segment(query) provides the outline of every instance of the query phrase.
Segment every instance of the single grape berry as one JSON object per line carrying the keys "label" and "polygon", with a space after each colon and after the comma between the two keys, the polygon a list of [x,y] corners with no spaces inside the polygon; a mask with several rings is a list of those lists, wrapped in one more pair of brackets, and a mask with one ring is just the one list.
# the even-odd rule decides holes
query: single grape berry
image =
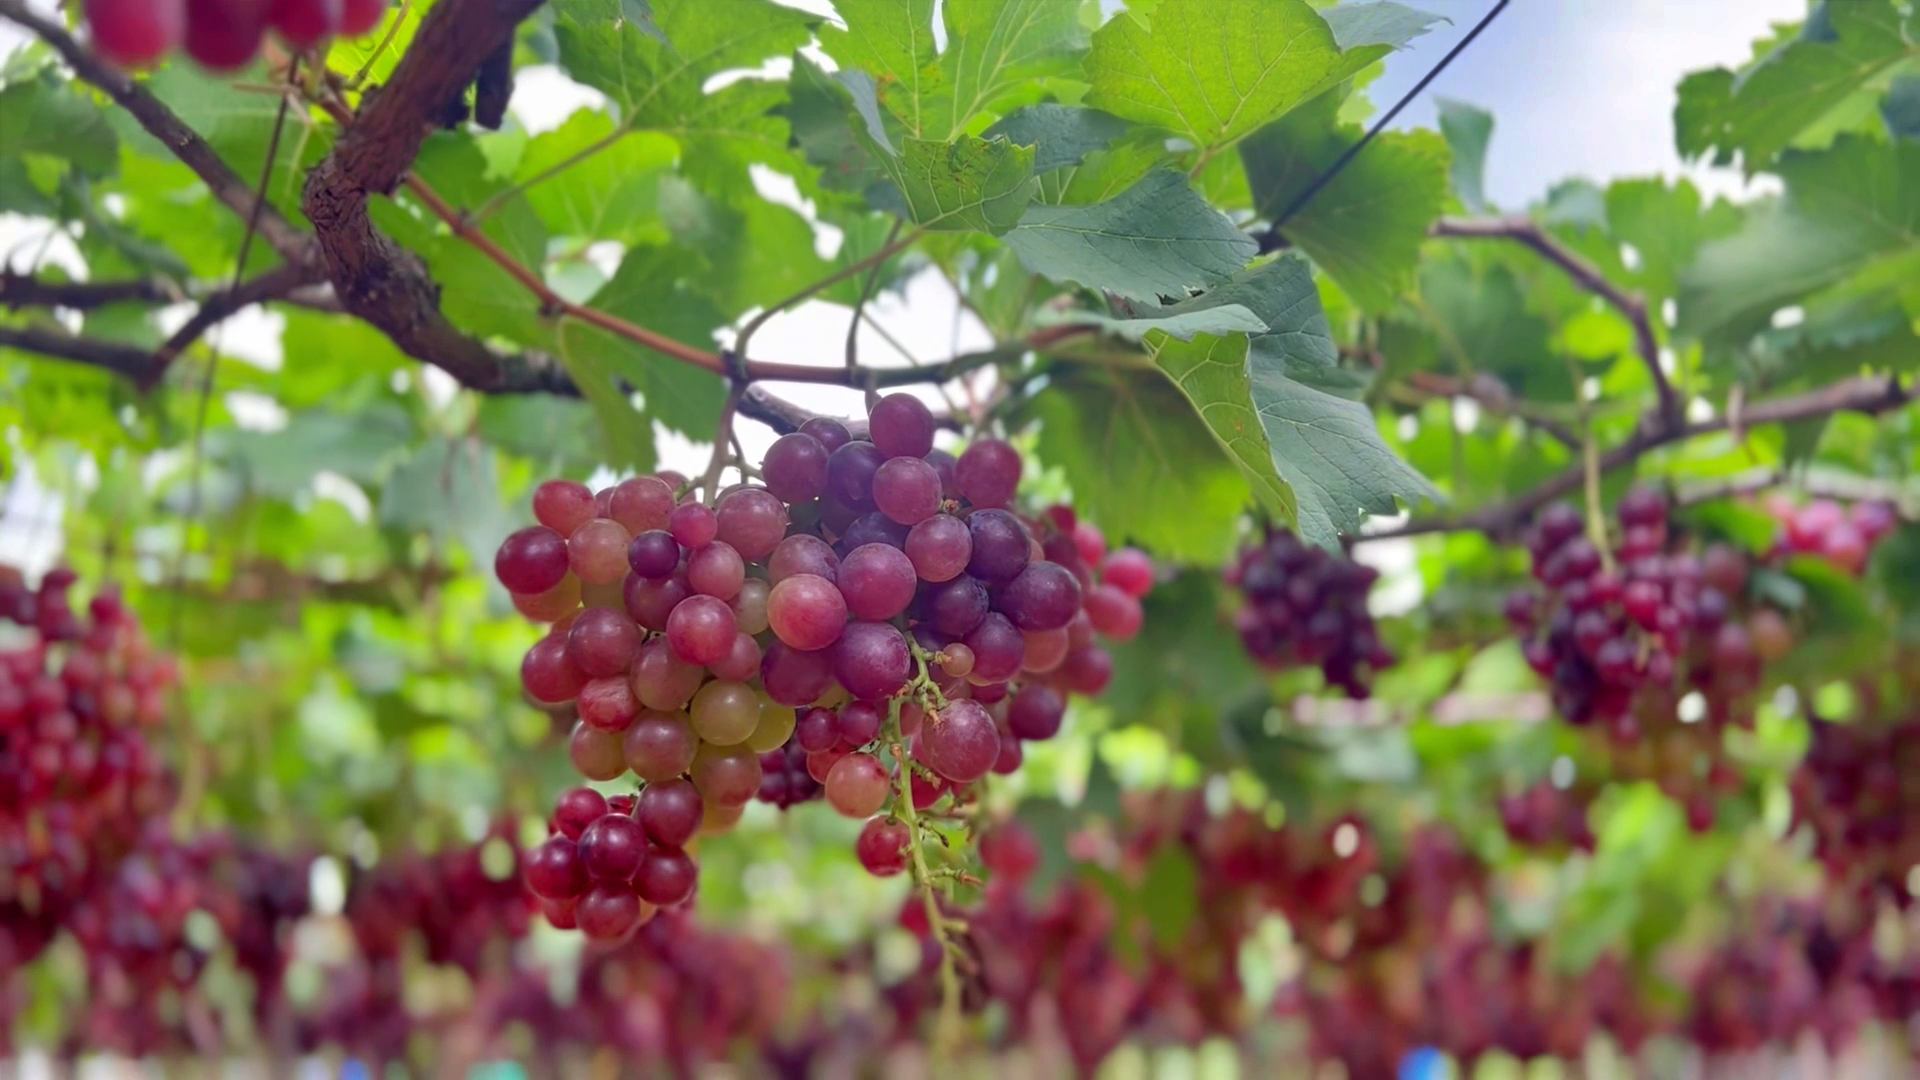
{"label": "single grape berry", "polygon": [[907,845],[911,836],[905,824],[886,817],[875,817],[867,822],[856,841],[856,854],[863,867],[878,878],[896,875],[905,870],[908,862]]}
{"label": "single grape berry", "polygon": [[1021,471],[1020,454],[1009,444],[999,439],[983,439],[972,444],[960,455],[955,468],[956,484],[966,499],[977,507],[1000,507],[1009,504],[1017,490]]}
{"label": "single grape berry", "polygon": [[649,838],[656,844],[672,848],[682,848],[697,832],[703,812],[701,797],[692,782],[682,778],[648,783],[638,797],[636,816]]}
{"label": "single grape berry", "polygon": [[890,778],[885,767],[871,754],[856,752],[847,755],[834,764],[824,782],[827,801],[846,817],[867,818],[885,805],[890,791]]}
{"label": "single grape berry", "polygon": [[979,779],[989,771],[998,755],[1000,739],[992,717],[983,706],[972,700],[960,698],[927,719],[918,738],[918,754],[929,769],[955,784],[967,784]]}
{"label": "single grape berry", "polygon": [[553,818],[555,827],[569,839],[577,840],[588,825],[607,813],[607,800],[598,792],[588,787],[578,787],[566,791],[556,802]]}
{"label": "single grape berry", "polygon": [[532,526],[513,533],[502,542],[496,554],[495,571],[502,584],[513,593],[536,594],[543,593],[559,585],[569,569],[568,543],[561,534],[544,526]]}
{"label": "single grape berry", "polygon": [[186,5],[184,0],[85,0],[84,13],[96,49],[109,60],[122,66],[137,67],[152,64],[182,42],[186,27]]}
{"label": "single grape berry", "polygon": [[608,813],[588,826],[579,842],[580,858],[590,877],[603,882],[625,882],[631,880],[646,853],[647,843],[644,831],[638,821],[628,815]]}
{"label": "single grape berry", "polygon": [[192,58],[204,66],[219,71],[237,69],[252,60],[258,52],[267,27],[267,0],[186,0],[185,49]]}
{"label": "single grape berry", "polygon": [[826,491],[829,449],[812,435],[797,432],[780,437],[769,448],[762,462],[762,478],[771,492],[788,503],[797,504],[817,498]]}

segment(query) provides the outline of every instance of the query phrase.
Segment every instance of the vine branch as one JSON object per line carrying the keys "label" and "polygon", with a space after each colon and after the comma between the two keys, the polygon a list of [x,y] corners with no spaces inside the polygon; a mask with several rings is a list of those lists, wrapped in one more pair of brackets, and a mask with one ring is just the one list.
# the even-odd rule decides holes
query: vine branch
{"label": "vine branch", "polygon": [[[1847,411],[1873,415],[1899,408],[1915,400],[1914,391],[1902,387],[1896,378],[1861,375],[1813,391],[1748,405],[1739,419],[1743,427],[1808,420]],[[1352,544],[1420,535],[1466,530],[1481,531],[1497,538],[1510,534],[1542,507],[1584,487],[1589,466],[1583,461],[1514,498],[1467,514],[1412,520],[1402,525],[1353,537]],[[1623,443],[1603,453],[1591,465],[1597,474],[1629,465],[1651,449],[1732,428],[1730,416],[1722,415],[1707,420],[1651,429],[1642,428]]]}
{"label": "vine branch", "polygon": [[1636,350],[1653,383],[1659,399],[1659,424],[1668,428],[1684,422],[1678,397],[1660,363],[1659,346],[1645,299],[1618,287],[1596,268],[1569,249],[1531,219],[1519,216],[1493,219],[1440,219],[1430,231],[1435,237],[1506,239],[1526,246],[1563,271],[1579,287],[1599,297],[1626,318],[1633,328]]}
{"label": "vine branch", "polygon": [[118,303],[136,302],[158,304],[176,303],[189,297],[173,283],[164,279],[93,282],[55,282],[0,267],[0,308],[42,307],[87,310]]}

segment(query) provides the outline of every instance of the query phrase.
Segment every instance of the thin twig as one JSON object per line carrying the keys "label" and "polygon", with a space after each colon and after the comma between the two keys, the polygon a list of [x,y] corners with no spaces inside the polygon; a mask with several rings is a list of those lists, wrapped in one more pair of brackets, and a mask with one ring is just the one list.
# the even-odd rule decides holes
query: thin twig
{"label": "thin twig", "polygon": [[88,310],[116,303],[137,302],[167,304],[187,299],[187,294],[173,282],[163,279],[92,282],[68,282],[46,281],[32,275],[15,273],[10,269],[0,268],[0,308],[49,307],[77,310]]}
{"label": "thin twig", "polygon": [[244,283],[239,283],[206,300],[194,314],[154,352],[151,369],[143,376],[143,388],[158,384],[176,357],[214,326],[253,304],[284,297],[296,289],[313,283],[318,276],[317,270],[294,264],[283,264]]}
{"label": "thin twig", "polygon": [[702,479],[702,488],[710,506],[717,501],[719,490],[719,480],[726,464],[733,433],[733,421],[742,393],[742,387],[735,385],[729,389],[716,425],[713,448],[708,467]]}
{"label": "thin twig", "polygon": [[755,333],[773,316],[842,281],[883,262],[899,251],[917,241],[923,232],[917,228],[900,235],[893,235],[890,241],[874,252],[839,269],[786,297],[769,305],[743,326],[734,346],[736,352],[743,358],[748,356],[748,346]]}
{"label": "thin twig", "polygon": [[[881,259],[872,264],[856,301],[849,323],[844,347],[845,365],[849,379],[854,377],[859,367],[857,359],[857,343],[858,331],[866,304],[873,290],[885,261]],[[901,219],[896,219],[880,249],[884,251],[893,245],[898,238],[904,223]]]}
{"label": "thin twig", "polygon": [[1598,269],[1585,261],[1530,219],[1523,217],[1482,220],[1442,219],[1434,224],[1431,234],[1438,237],[1507,239],[1523,244],[1559,268],[1581,288],[1596,295],[1620,312],[1633,328],[1637,351],[1659,396],[1659,423],[1668,427],[1683,420],[1677,395],[1661,365],[1659,345],[1644,298],[1615,286]]}
{"label": "thin twig", "polygon": [[[1890,376],[1858,376],[1809,392],[1748,405],[1742,421],[1749,426],[1800,421],[1846,411],[1872,415],[1899,408],[1915,400],[1915,395]],[[1588,472],[1583,462],[1510,499],[1464,515],[1416,519],[1401,525],[1352,537],[1354,543],[1464,530],[1485,532],[1493,536],[1507,536],[1540,508],[1581,488]],[[1601,474],[1628,465],[1652,449],[1729,429],[1727,417],[1715,418],[1657,430],[1641,429],[1621,444],[1599,455],[1595,466]]]}

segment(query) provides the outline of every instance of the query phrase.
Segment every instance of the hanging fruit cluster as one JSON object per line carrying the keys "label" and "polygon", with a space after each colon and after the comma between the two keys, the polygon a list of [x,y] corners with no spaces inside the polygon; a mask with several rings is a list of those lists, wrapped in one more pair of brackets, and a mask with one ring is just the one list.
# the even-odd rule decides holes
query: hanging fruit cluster
{"label": "hanging fruit cluster", "polygon": [[1395,657],[1380,639],[1367,605],[1369,590],[1378,577],[1377,570],[1304,543],[1289,531],[1270,532],[1263,543],[1243,550],[1226,572],[1227,582],[1243,590],[1246,602],[1234,619],[1244,647],[1257,662],[1274,670],[1296,666],[1318,666],[1328,684],[1341,689],[1352,699],[1368,698],[1372,675],[1392,665]]}
{"label": "hanging fruit cluster", "polygon": [[863,865],[883,876],[907,867],[913,813],[1021,763],[1023,742],[1051,738],[1060,728],[1069,693],[1098,694],[1111,678],[1112,658],[1097,640],[1137,634],[1153,568],[1138,551],[1109,551],[1099,531],[1060,505],[1029,517],[1013,508],[1023,462],[1008,442],[979,438],[957,458],[933,447],[936,420],[918,398],[894,394],[874,404],[862,439],[834,420],[814,419],[772,444],[758,473],[763,482],[723,490],[711,506],[687,496],[685,479],[673,474],[635,477],[598,493],[566,480],[543,483],[532,497],[538,524],[511,535],[498,550],[496,572],[522,614],[553,626],[525,655],[522,683],[533,700],[577,716],[569,742],[573,765],[590,780],[611,781],[631,770],[646,787],[610,798],[585,787],[565,793],[552,814],[553,837],[528,855],[526,878],[554,923],[612,939],[693,893],[698,871],[685,849],[700,829],[728,829],[754,797],[784,807],[821,795],[843,815],[872,819],[857,845]]}
{"label": "hanging fruit cluster", "polygon": [[334,37],[352,37],[366,34],[378,26],[388,6],[386,0],[84,0],[83,13],[95,48],[107,59],[122,66],[139,67],[157,63],[168,53],[181,48],[197,63],[214,70],[232,70],[246,65],[257,55],[269,29],[294,49],[305,50]]}

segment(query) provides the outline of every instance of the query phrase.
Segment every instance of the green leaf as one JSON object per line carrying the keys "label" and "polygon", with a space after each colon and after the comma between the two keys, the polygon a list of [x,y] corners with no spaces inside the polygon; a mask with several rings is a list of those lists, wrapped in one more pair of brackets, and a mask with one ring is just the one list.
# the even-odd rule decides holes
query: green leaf
{"label": "green leaf", "polygon": [[1164,296],[1183,300],[1190,290],[1222,282],[1241,269],[1257,250],[1257,244],[1222,215],[1207,206],[1180,175],[1167,169],[1153,172],[1115,199],[1089,207],[1033,206],[1005,240],[1032,272],[1137,299],[1155,301]]}
{"label": "green leaf", "polygon": [[[712,349],[715,330],[728,322],[726,315],[686,279],[689,261],[685,252],[672,248],[634,248],[627,253],[614,276],[593,299],[592,306],[660,332],[684,343]],[[603,343],[597,358],[644,396],[646,414],[674,430],[702,439],[710,438],[726,393],[723,381],[717,374],[661,356],[636,344],[594,331],[582,336],[570,333],[572,340]],[[652,439],[649,430],[646,439],[650,460]],[[577,343],[573,350],[577,362],[582,349]]]}
{"label": "green leaf", "polygon": [[1415,38],[1424,34],[1437,23],[1451,21],[1441,16],[1387,0],[1371,0],[1371,2],[1345,2],[1319,11],[1331,29],[1339,49],[1349,52],[1374,47],[1399,49]]}
{"label": "green leaf", "polygon": [[1454,192],[1469,212],[1486,214],[1494,208],[1484,194],[1484,169],[1486,153],[1494,125],[1493,114],[1476,106],[1446,98],[1436,98],[1440,131],[1447,142],[1451,157],[1450,175]]}
{"label": "green leaf", "polygon": [[1091,152],[1104,149],[1126,130],[1126,122],[1099,110],[1053,103],[1041,103],[1015,111],[988,128],[983,136],[987,138],[1005,137],[1017,145],[1035,147],[1033,170],[1037,174],[1080,163]]}
{"label": "green leaf", "polygon": [[1220,3],[1215,0],[1162,0],[1153,9],[1151,32],[1131,13],[1116,16],[1095,33],[1086,66],[1091,87],[1086,102],[1123,118],[1176,132],[1207,154],[1229,147],[1343,77],[1341,51],[1327,22],[1305,0],[1276,0],[1270,3]]}
{"label": "green leaf", "polygon": [[1065,364],[1043,392],[1027,401],[1026,414],[1040,423],[1037,444],[1040,459],[1061,470],[1071,487],[1077,512],[1100,527],[1114,542],[1131,541],[1173,558],[1217,564],[1233,549],[1236,522],[1248,498],[1247,485],[1176,390],[1156,373]]}
{"label": "green leaf", "polygon": [[1901,275],[1891,272],[1903,264],[1920,238],[1920,142],[1886,144],[1848,135],[1823,152],[1791,151],[1776,166],[1787,188],[1784,201],[1752,210],[1740,231],[1703,245],[1681,281],[1678,298],[1680,331],[1693,336],[1741,340],[1765,327],[1773,312],[1818,289],[1835,286],[1855,277],[1870,280],[1881,297],[1897,297]]}
{"label": "green leaf", "polygon": [[399,465],[383,488],[376,511],[379,521],[388,528],[426,532],[442,543],[456,539],[476,558],[494,550],[515,524],[501,503],[491,450],[476,439],[435,439],[420,447],[413,456]]}
{"label": "green leaf", "polygon": [[863,123],[859,129],[869,149],[891,180],[906,217],[928,230],[971,230],[1000,234],[1016,225],[1032,197],[1033,147],[1020,147],[1003,138],[989,140],[964,134],[947,143],[907,136],[896,151],[879,112],[873,81],[862,72],[842,72],[838,81],[846,88]]}
{"label": "green leaf", "polygon": [[1260,333],[1268,327],[1249,309],[1237,303],[1206,304],[1185,310],[1186,303],[1163,308],[1143,304],[1138,315],[1122,318],[1091,310],[1075,310],[1039,318],[1040,325],[1070,324],[1075,325],[1094,324],[1128,340],[1139,341],[1150,331],[1157,330],[1182,341],[1191,341],[1196,334]]}
{"label": "green leaf", "polygon": [[821,170],[820,183],[826,189],[845,192],[862,192],[883,178],[875,158],[861,135],[857,135],[849,116],[849,91],[802,52],[794,54],[786,114],[794,138],[807,161]]}
{"label": "green leaf", "polygon": [[712,299],[726,316],[734,317],[752,307],[773,303],[825,275],[829,266],[814,252],[814,233],[807,220],[793,209],[757,197],[730,203],[702,197],[698,190],[674,177],[662,180],[658,213],[687,261],[682,268],[686,282]]}
{"label": "green leaf", "polygon": [[1902,35],[1899,13],[1889,0],[1847,0],[1823,5],[1801,35],[1789,40],[1737,76],[1722,69],[1692,74],[1681,84],[1675,120],[1677,145],[1684,156],[1698,157],[1717,152],[1721,161],[1737,150],[1748,174],[1764,169],[1782,150],[1794,145],[1820,144],[1837,129],[1834,117],[1871,107],[1885,74],[1920,57],[1920,45]]}
{"label": "green leaf", "polygon": [[38,79],[15,84],[0,91],[0,116],[7,117],[0,125],[0,160],[17,163],[29,155],[47,155],[68,161],[83,174],[96,177],[112,172],[118,161],[118,141],[102,110],[70,87]]}
{"label": "green leaf", "polygon": [[1217,746],[1224,717],[1248,707],[1263,711],[1271,699],[1264,678],[1242,648],[1221,646],[1223,636],[1233,634],[1224,605],[1238,602],[1238,597],[1226,597],[1218,575],[1211,568],[1187,570],[1160,584],[1142,601],[1147,615],[1139,634],[1131,641],[1110,645],[1115,659],[1113,680],[1101,699],[1120,719],[1144,723],[1179,735],[1181,748],[1199,754]]}
{"label": "green leaf", "polygon": [[[1309,254],[1364,310],[1384,311],[1411,282],[1421,243],[1443,207],[1450,159],[1445,142],[1432,132],[1384,132],[1281,226],[1285,236]],[[1333,123],[1334,100],[1330,96],[1263,130],[1241,145],[1241,154],[1259,213],[1273,221],[1361,136],[1360,128]]]}
{"label": "green leaf", "polygon": [[822,48],[847,72],[863,72],[874,82],[876,102],[901,125],[907,137],[946,143],[965,132],[973,119],[1036,78],[1070,73],[1068,62],[1084,46],[1076,5],[1055,0],[950,0],[942,5],[946,48],[936,54],[931,0],[853,0],[835,5],[847,29],[827,28],[820,33]]}
{"label": "green leaf", "polygon": [[[598,331],[576,330],[564,323],[559,330],[560,360],[597,419],[600,437],[600,459],[616,469],[651,470],[656,457],[653,435],[646,417],[628,396],[626,374],[607,357],[617,339],[600,335]],[[666,359],[645,354],[656,365],[666,365]],[[577,337],[579,345],[570,344]]]}
{"label": "green leaf", "polygon": [[1200,337],[1188,345],[1149,338],[1156,364],[1182,389],[1218,440],[1249,477],[1256,493],[1277,515],[1296,522],[1302,536],[1322,546],[1335,546],[1341,533],[1355,533],[1364,513],[1397,513],[1395,497],[1438,498],[1433,486],[1388,450],[1367,407],[1320,390],[1296,376],[1322,367],[1332,346],[1311,276],[1303,262],[1289,257],[1254,272],[1260,288],[1247,290],[1261,305],[1254,311],[1274,330],[1265,347],[1250,356],[1244,339]]}
{"label": "green leaf", "polygon": [[674,140],[657,132],[620,130],[605,113],[583,109],[572,114],[560,127],[536,136],[526,143],[513,182],[527,185],[526,200],[549,232],[561,236],[632,243],[657,233],[658,208],[654,196],[660,171],[672,168],[680,150]]}
{"label": "green leaf", "polygon": [[1703,211],[1699,195],[1691,183],[1682,179],[1671,184],[1657,179],[1617,181],[1606,192],[1607,220],[1612,238],[1633,245],[1640,263],[1626,276],[1655,302],[1676,295],[1679,277],[1692,262],[1700,244],[1736,232],[1741,223],[1740,212],[1730,204],[1718,201]]}
{"label": "green leaf", "polygon": [[757,79],[742,79],[707,93],[705,82],[721,72],[756,68],[773,57],[784,57],[809,40],[814,17],[768,0],[731,0],[722,6],[701,0],[658,0],[652,5],[655,23],[644,22],[627,0],[558,0],[552,5],[560,63],[574,79],[607,95],[619,112],[620,128],[671,134],[680,144],[685,169],[745,188],[747,164],[758,161],[784,162],[789,156],[787,123],[773,111],[786,102],[785,85]]}
{"label": "green leaf", "polygon": [[270,432],[238,430],[227,433],[230,464],[246,474],[250,488],[276,498],[289,499],[309,489],[317,472],[328,470],[367,486],[377,482],[394,456],[413,441],[414,431],[410,418],[395,405],[382,405],[350,412],[312,411],[292,415],[284,428]]}

